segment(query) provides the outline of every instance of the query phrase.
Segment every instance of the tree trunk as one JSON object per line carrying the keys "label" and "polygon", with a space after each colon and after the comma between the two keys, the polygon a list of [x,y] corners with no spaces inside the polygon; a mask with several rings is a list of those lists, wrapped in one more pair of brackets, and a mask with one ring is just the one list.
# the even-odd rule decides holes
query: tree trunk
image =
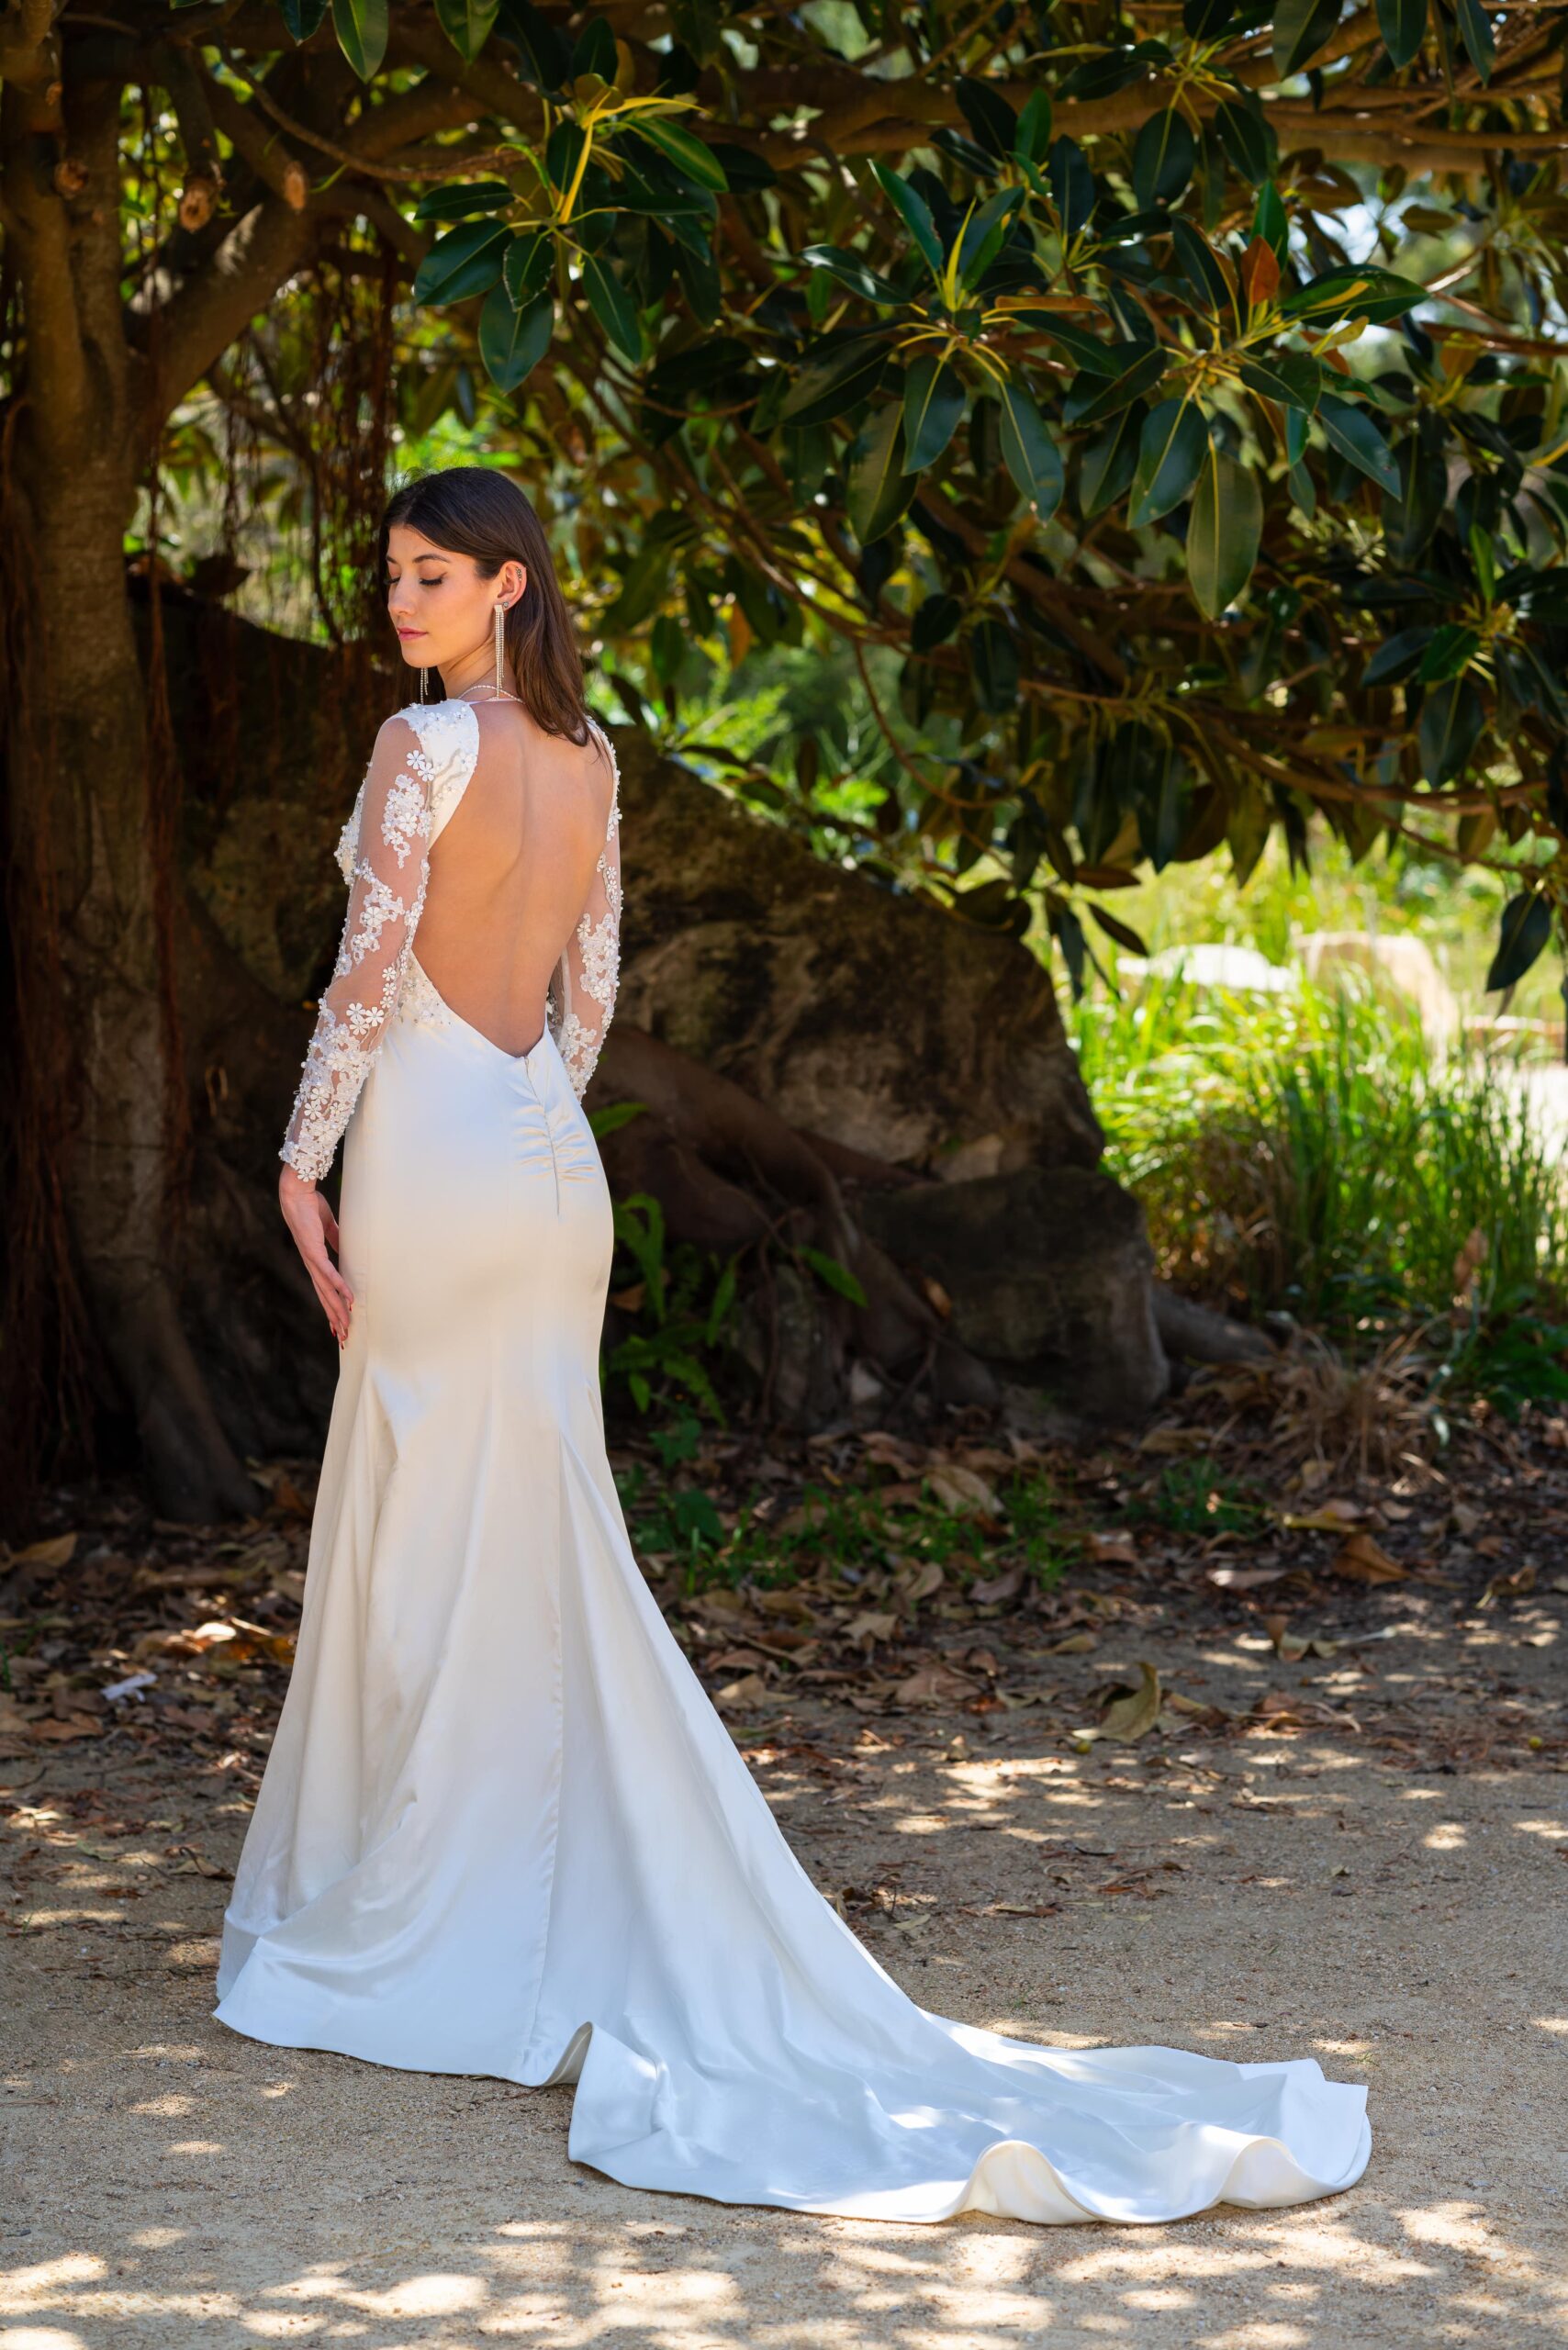
{"label": "tree trunk", "polygon": [[[160,840],[170,845],[152,777],[146,689],[132,627],[123,547],[143,462],[132,367],[122,327],[118,167],[118,88],[106,83],[69,88],[63,97],[66,157],[81,182],[69,209],[39,185],[52,144],[36,118],[56,97],[6,90],[3,126],[6,198],[23,224],[29,357],[12,441],[6,503],[13,567],[6,761],[10,788],[9,865],[21,1004],[28,1022],[18,1124],[43,1165],[19,1165],[17,1179],[58,1184],[94,1342],[138,1427],[157,1504],[165,1514],[201,1520],[255,1507],[260,1498],[218,1421],[182,1325],[169,1266],[171,1142],[183,1129],[183,1079],[172,1089],[171,973],[161,942]],[[29,1335],[11,1326],[6,1341],[12,1359]]]}

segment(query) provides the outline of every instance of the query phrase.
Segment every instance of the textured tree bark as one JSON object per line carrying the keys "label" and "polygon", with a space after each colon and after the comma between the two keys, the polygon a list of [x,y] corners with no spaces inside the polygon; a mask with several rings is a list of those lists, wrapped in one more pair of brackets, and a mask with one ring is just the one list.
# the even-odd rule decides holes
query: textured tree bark
{"label": "textured tree bark", "polygon": [[[9,614],[12,677],[6,731],[10,818],[9,874],[28,1017],[51,1034],[28,1036],[21,1127],[39,1141],[52,1131],[64,1146],[63,1162],[47,1170],[62,1191],[93,1334],[139,1430],[157,1501],[165,1513],[201,1519],[254,1506],[260,1497],[218,1421],[184,1329],[168,1268],[170,1140],[181,1125],[171,1091],[145,688],[131,621],[123,549],[141,461],[136,370],[122,328],[117,84],[74,83],[61,94],[6,88],[0,118],[6,197],[14,218],[29,331],[28,375],[14,422],[6,501],[17,581]],[[63,139],[65,162],[43,175]]]}

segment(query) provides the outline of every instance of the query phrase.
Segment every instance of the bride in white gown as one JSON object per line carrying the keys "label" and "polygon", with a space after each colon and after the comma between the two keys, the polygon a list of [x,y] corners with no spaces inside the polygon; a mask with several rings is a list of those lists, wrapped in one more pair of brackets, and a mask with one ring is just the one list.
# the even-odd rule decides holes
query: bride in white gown
{"label": "bride in white gown", "polygon": [[[522,494],[493,471],[459,467],[399,491],[382,531],[390,612],[409,665],[440,672],[447,699],[415,701],[383,725],[339,854],[351,887],[343,935],[283,1149],[282,1202],[342,1352],[314,1522],[296,1666],[225,1918],[217,2017],[254,2040],[427,2071],[575,2084],[568,2154],[628,2185],[812,2211],[931,2222],[968,2209],[1036,2221],[1170,2220],[1217,2203],[1283,2207],[1351,2185],[1369,2155],[1364,2088],[1327,2081],[1314,2058],[1237,2064],[1161,2046],[1064,2052],[927,2013],[905,1995],[808,1880],[643,1582],[605,1452],[598,1360],[612,1249],[611,1200],[582,1101],[616,996],[621,883],[614,753],[586,712],[568,615],[540,526]],[[319,1192],[342,1136],[342,1238]]]}

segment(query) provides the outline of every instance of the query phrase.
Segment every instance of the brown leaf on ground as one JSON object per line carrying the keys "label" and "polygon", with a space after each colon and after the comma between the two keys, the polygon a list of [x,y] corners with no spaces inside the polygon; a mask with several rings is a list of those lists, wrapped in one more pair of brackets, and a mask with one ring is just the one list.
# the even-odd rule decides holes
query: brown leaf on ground
{"label": "brown leaf on ground", "polygon": [[1133,1743],[1154,1728],[1161,1709],[1163,1694],[1158,1671],[1148,1661],[1138,1662],[1139,1681],[1135,1684],[1118,1683],[1107,1684],[1103,1694],[1108,1700],[1098,1726],[1074,1733],[1078,1743],[1084,1746],[1103,1738],[1120,1743]]}
{"label": "brown leaf on ground", "polygon": [[1090,1530],[1083,1538],[1085,1558],[1094,1562],[1135,1566],[1139,1563],[1139,1552],[1132,1535],[1124,1533],[1104,1534]]}
{"label": "brown leaf on ground", "polygon": [[722,1687],[714,1694],[712,1702],[722,1711],[742,1711],[773,1702],[773,1694],[758,1673],[750,1673]]}
{"label": "brown leaf on ground", "polygon": [[1348,1536],[1331,1563],[1331,1572],[1342,1578],[1370,1584],[1381,1584],[1406,1579],[1408,1570],[1385,1553],[1372,1536],[1363,1530],[1357,1530]]}
{"label": "brown leaf on ground", "polygon": [[979,1684],[974,1679],[946,1664],[928,1662],[895,1686],[891,1701],[902,1707],[958,1703],[975,1694]]}
{"label": "brown leaf on ground", "polygon": [[1249,1569],[1226,1566],[1207,1570],[1205,1580],[1222,1590],[1246,1591],[1263,1586],[1298,1571],[1294,1566],[1280,1565]]}
{"label": "brown leaf on ground", "polygon": [[982,1514],[1001,1524],[1004,1515],[995,1489],[973,1470],[947,1462],[928,1471],[928,1482],[935,1496],[955,1515]]}
{"label": "brown leaf on ground", "polygon": [[976,1606],[1002,1605],[1017,1596],[1023,1588],[1024,1575],[1022,1568],[1015,1566],[994,1577],[976,1579],[969,1587],[968,1596]]}
{"label": "brown leaf on ground", "polygon": [[1099,1635],[1089,1629],[1070,1634],[1060,1640],[1051,1644],[1048,1653],[1062,1655],[1090,1653],[1099,1647]]}

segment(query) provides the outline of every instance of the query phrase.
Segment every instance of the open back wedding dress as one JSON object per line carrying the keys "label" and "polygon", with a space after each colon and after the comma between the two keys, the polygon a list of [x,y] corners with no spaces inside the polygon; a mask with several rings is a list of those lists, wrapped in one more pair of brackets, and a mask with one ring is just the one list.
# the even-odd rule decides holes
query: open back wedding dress
{"label": "open back wedding dress", "polygon": [[909,1998],[809,1881],[643,1581],[604,1449],[598,1356],[612,1249],[611,1199],[582,1101],[616,996],[621,894],[618,787],[591,891],[560,958],[538,1042],[510,1056],[444,1002],[413,953],[420,912],[447,878],[440,842],[474,771],[481,730],[468,702],[409,707],[384,727],[339,854],[352,886],[343,939],[282,1155],[308,1176],[325,1174],[345,1127],[340,1256],[354,1296],[315,1512],[297,1662],[225,1919],[217,2017],[252,2039],[420,2070],[575,2084],[568,2154],[627,2185],[818,2212],[931,2222],[968,2209],[1037,2221],[1171,2220],[1219,2202],[1283,2207],[1350,2186],[1369,2158],[1364,2088],[1327,2081],[1316,2059],[1236,2064],[1161,2046],[1064,2052],[928,2013]]}

